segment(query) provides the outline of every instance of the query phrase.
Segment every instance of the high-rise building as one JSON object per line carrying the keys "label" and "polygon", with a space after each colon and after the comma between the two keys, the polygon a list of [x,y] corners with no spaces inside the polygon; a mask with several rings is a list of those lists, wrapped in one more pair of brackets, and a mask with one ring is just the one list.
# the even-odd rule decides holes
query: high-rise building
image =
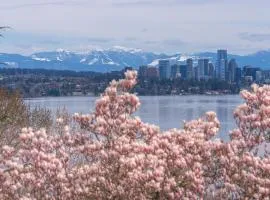
{"label": "high-rise building", "polygon": [[190,58],[186,60],[187,70],[187,79],[192,79],[194,77],[193,74],[193,60],[194,59]]}
{"label": "high-rise building", "polygon": [[265,82],[269,84],[270,82],[270,70],[264,70],[263,73],[263,78]]}
{"label": "high-rise building", "polygon": [[243,75],[244,77],[249,76],[251,76],[253,80],[256,80],[256,71],[260,71],[260,68],[256,67],[253,67],[249,65],[245,66],[243,68]]}
{"label": "high-rise building", "polygon": [[234,58],[230,60],[228,64],[228,81],[231,82],[235,82],[236,80],[236,70],[238,66],[235,59]]}
{"label": "high-rise building", "polygon": [[197,78],[198,80],[203,79],[204,75],[204,60],[203,59],[199,59],[198,61],[198,65],[197,69],[198,77]]}
{"label": "high-rise building", "polygon": [[217,60],[221,60],[222,59],[227,60],[227,50],[222,49],[218,49],[220,50],[217,50]]}
{"label": "high-rise building", "polygon": [[180,70],[181,78],[183,79],[187,79],[188,77],[188,66],[186,65],[180,65]]}
{"label": "high-rise building", "polygon": [[256,71],[256,82],[261,82],[263,80],[263,76],[262,71]]}
{"label": "high-rise building", "polygon": [[209,65],[209,75],[208,73],[209,78],[214,78],[215,74],[215,69],[213,63],[210,62]]}
{"label": "high-rise building", "polygon": [[209,59],[199,59],[198,62],[198,80],[203,79],[208,79],[209,69]]}
{"label": "high-rise building", "polygon": [[170,61],[168,60],[159,60],[159,75],[161,79],[169,79],[171,75],[171,70]]}
{"label": "high-rise building", "polygon": [[138,73],[139,77],[139,78],[143,78],[147,77],[147,66],[140,66],[139,69]]}
{"label": "high-rise building", "polygon": [[171,66],[171,78],[176,78],[180,77],[180,66],[176,64],[175,64]]}
{"label": "high-rise building", "polygon": [[197,80],[199,80],[198,75],[198,66],[195,66],[193,69],[193,77]]}
{"label": "high-rise building", "polygon": [[227,54],[227,50],[219,49],[221,50],[217,50],[217,54],[216,71],[216,78],[223,80],[228,80],[228,67]]}
{"label": "high-rise building", "polygon": [[148,67],[147,70],[147,77],[150,78],[157,78],[158,76],[158,69],[155,67]]}
{"label": "high-rise building", "polygon": [[238,83],[241,81],[242,77],[242,69],[239,67],[237,67],[236,70],[235,78],[235,82]]}

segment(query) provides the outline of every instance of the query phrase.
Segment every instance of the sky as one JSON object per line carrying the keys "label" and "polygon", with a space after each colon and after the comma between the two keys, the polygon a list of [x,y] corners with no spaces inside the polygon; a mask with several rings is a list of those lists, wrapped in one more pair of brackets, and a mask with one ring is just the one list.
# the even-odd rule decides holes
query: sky
{"label": "sky", "polygon": [[51,51],[60,48],[72,51],[83,52],[93,49],[100,49],[110,48],[116,45],[132,48],[136,48],[159,53],[192,53],[209,51],[214,52],[217,48],[228,49],[229,53],[240,54],[249,54],[261,50],[268,50],[270,46],[270,0],[264,0],[10,0],[0,0],[0,26],[8,26],[12,28],[1,33],[5,36],[0,39],[0,52],[13,53],[18,53],[26,55],[40,51]]}

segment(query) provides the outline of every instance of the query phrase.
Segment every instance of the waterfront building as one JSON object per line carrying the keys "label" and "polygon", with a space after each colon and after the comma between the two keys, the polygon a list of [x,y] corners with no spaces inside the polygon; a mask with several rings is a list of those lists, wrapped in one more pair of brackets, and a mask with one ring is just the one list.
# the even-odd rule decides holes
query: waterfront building
{"label": "waterfront building", "polygon": [[222,49],[218,49],[220,50],[217,50],[217,60],[221,60],[222,59],[227,60],[227,50]]}
{"label": "waterfront building", "polygon": [[193,79],[194,78],[193,73],[193,60],[194,59],[190,58],[186,60],[187,70],[187,79]]}
{"label": "waterfront building", "polygon": [[198,78],[198,66],[195,66],[193,69],[193,76],[196,80],[200,80]]}
{"label": "waterfront building", "polygon": [[159,70],[155,67],[148,67],[147,70],[147,77],[150,78],[157,78],[159,76],[158,71]]}
{"label": "waterfront building", "polygon": [[256,82],[261,82],[263,80],[263,76],[262,71],[256,71],[256,80],[255,78]]}
{"label": "waterfront building", "polygon": [[245,82],[252,83],[254,79],[253,78],[252,76],[244,76],[244,78]]}
{"label": "waterfront building", "polygon": [[235,59],[234,58],[230,60],[228,64],[228,81],[231,82],[231,83],[236,81],[236,70],[238,66]]}
{"label": "waterfront building", "polygon": [[160,79],[169,79],[171,75],[171,68],[170,61],[168,60],[159,60],[159,73]]}
{"label": "waterfront building", "polygon": [[217,50],[217,54],[216,71],[216,78],[220,79],[221,80],[228,80],[228,67],[227,54],[227,50],[219,49],[221,50]]}
{"label": "waterfront building", "polygon": [[147,76],[147,66],[141,66],[139,67],[138,76],[141,78],[146,78]]}
{"label": "waterfront building", "polygon": [[199,59],[198,62],[198,80],[204,79],[208,79],[209,69],[209,59]]}
{"label": "waterfront building", "polygon": [[186,65],[180,65],[180,70],[181,78],[183,79],[187,79],[188,77],[188,66]]}
{"label": "waterfront building", "polygon": [[209,75],[208,73],[209,78],[214,78],[215,74],[215,69],[214,64],[210,62],[209,65]]}
{"label": "waterfront building", "polygon": [[176,78],[180,77],[181,76],[180,71],[180,65],[175,64],[171,66],[171,78],[175,79]]}
{"label": "waterfront building", "polygon": [[235,82],[237,83],[241,82],[242,78],[242,69],[239,67],[236,68],[235,77]]}
{"label": "waterfront building", "polygon": [[204,75],[204,64],[203,59],[199,59],[198,61],[197,72],[197,79],[199,80],[203,79]]}
{"label": "waterfront building", "polygon": [[263,78],[265,82],[269,84],[270,82],[270,70],[263,70]]}
{"label": "waterfront building", "polygon": [[261,71],[260,68],[256,67],[253,67],[249,65],[245,66],[243,68],[243,75],[244,77],[249,76],[251,76],[254,81],[256,80],[256,71]]}

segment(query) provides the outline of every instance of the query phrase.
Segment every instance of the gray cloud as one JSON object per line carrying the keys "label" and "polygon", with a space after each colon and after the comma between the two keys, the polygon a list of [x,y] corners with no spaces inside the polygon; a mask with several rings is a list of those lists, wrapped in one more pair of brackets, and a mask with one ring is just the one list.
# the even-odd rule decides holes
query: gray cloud
{"label": "gray cloud", "polygon": [[0,9],[15,9],[31,7],[35,7],[50,6],[60,6],[73,5],[71,6],[81,5],[87,2],[85,1],[80,1],[70,0],[67,0],[63,1],[58,1],[36,2],[19,4],[9,4],[0,6]]}
{"label": "gray cloud", "polygon": [[240,33],[239,36],[242,40],[247,40],[253,42],[259,42],[266,41],[270,40],[270,33],[254,33],[242,32],[244,33]]}

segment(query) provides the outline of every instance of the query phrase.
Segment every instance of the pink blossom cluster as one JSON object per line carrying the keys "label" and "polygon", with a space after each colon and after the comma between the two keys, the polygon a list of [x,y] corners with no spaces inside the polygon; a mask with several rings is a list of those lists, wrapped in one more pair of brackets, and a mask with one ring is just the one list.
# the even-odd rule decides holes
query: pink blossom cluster
{"label": "pink blossom cluster", "polygon": [[236,137],[244,137],[249,144],[251,148],[255,147],[264,141],[270,142],[270,133],[269,135],[270,127],[270,86],[266,85],[262,87],[258,87],[257,85],[252,85],[252,92],[246,91],[246,90],[241,92],[242,97],[245,101],[245,103],[237,108],[234,113],[235,118],[239,128],[239,134],[233,135]]}
{"label": "pink blossom cluster", "polygon": [[[140,105],[139,98],[135,95],[128,92],[136,83],[137,72],[133,71],[127,71],[123,80],[112,81],[98,101],[94,112],[87,115],[74,114],[74,118],[82,129],[73,131],[67,126],[63,125],[60,131],[53,133],[47,133],[44,129],[36,131],[30,128],[24,128],[20,136],[19,148],[15,149],[5,145],[0,154],[0,199],[114,199],[270,199],[270,158],[266,148],[261,155],[256,149],[269,142],[270,112],[270,86],[261,87],[253,86],[253,92],[243,91],[242,93],[245,103],[237,108],[234,114],[239,127],[231,132],[231,141],[225,142],[215,137],[219,130],[220,124],[214,112],[208,112],[201,118],[185,123],[182,129],[173,129],[163,132],[156,126],[142,122],[139,118],[133,115]],[[61,124],[60,118],[57,122]]]}

